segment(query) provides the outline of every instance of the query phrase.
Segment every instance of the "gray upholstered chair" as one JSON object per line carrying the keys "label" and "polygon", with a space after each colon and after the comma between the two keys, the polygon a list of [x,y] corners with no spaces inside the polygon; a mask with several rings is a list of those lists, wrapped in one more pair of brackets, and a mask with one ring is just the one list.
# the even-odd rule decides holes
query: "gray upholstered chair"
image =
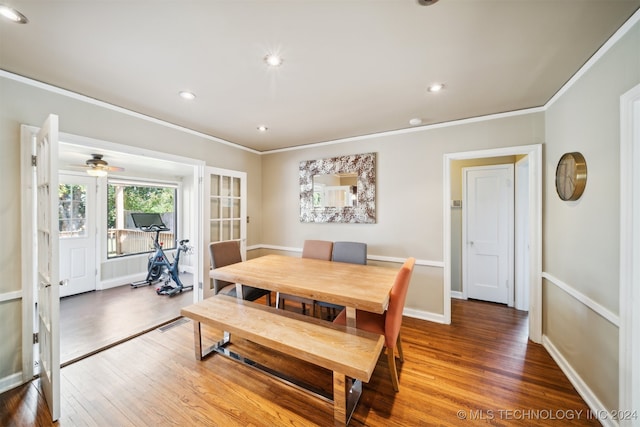
{"label": "gray upholstered chair", "polygon": [[[210,256],[211,260],[211,268],[213,269],[237,263],[242,262],[242,258],[240,250],[240,243],[237,241],[224,241],[222,242],[214,242],[209,245]],[[243,300],[254,301],[262,296],[266,296],[267,305],[271,305],[271,295],[270,291],[256,288],[250,286],[242,285]],[[237,292],[235,283],[214,279],[214,294],[220,293],[226,295],[237,297]]]}
{"label": "gray upholstered chair", "polygon": [[[366,243],[358,242],[338,241],[333,243],[332,256],[332,261],[366,265],[367,263],[367,247]],[[345,307],[321,301],[315,301],[313,308],[313,316],[316,317],[316,307],[320,307],[320,314],[322,314],[322,309],[327,308],[332,314],[334,318],[338,310],[341,310]]]}
{"label": "gray upholstered chair", "polygon": [[[325,260],[329,261],[331,259],[333,247],[333,242],[322,240],[305,240],[302,253],[302,258],[307,258]],[[282,294],[278,293],[276,306],[285,310],[285,300],[294,301],[301,303],[303,314],[306,314],[306,308],[307,304],[313,307],[315,302],[311,299],[287,294]]]}

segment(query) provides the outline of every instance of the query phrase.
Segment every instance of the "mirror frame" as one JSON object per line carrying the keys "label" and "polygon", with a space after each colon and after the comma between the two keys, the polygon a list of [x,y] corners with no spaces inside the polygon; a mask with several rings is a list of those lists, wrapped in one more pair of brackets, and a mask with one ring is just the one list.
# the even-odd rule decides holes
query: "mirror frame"
{"label": "mirror frame", "polygon": [[[299,169],[300,199],[300,222],[327,223],[376,223],[375,200],[376,172],[375,168],[376,158],[376,153],[367,153],[314,160],[300,162]],[[313,208],[313,176],[321,174],[335,174],[339,173],[357,173],[357,207],[329,207]]]}

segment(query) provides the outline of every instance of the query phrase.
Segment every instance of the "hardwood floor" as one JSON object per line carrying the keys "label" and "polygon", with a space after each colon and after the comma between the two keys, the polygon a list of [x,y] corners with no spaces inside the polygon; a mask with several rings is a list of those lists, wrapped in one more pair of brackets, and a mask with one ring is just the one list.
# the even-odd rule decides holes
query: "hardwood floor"
{"label": "hardwood floor", "polygon": [[[180,308],[193,302],[193,291],[186,291],[171,297],[156,294],[155,290],[156,286],[133,288],[127,285],[62,298],[60,304],[60,321],[61,361],[63,366],[87,355],[119,342],[148,331],[180,317]],[[181,280],[186,284],[191,284],[194,277],[190,274],[182,273]]]}
{"label": "hardwood floor", "polygon": [[[452,325],[441,325],[405,317],[402,330],[405,361],[400,368],[400,393],[393,392],[384,354],[380,359],[370,382],[365,384],[362,398],[351,421],[350,426],[434,426],[491,424],[499,426],[600,425],[575,390],[542,346],[527,341],[527,315],[506,307],[482,302],[453,300],[452,305]],[[194,357],[192,324],[189,320],[161,330],[157,329],[65,367],[61,372],[62,414],[57,426],[163,426],[167,425],[214,426],[326,426],[332,424],[332,405],[256,372],[229,359],[213,356],[199,363]],[[0,395],[0,426],[51,426],[37,380]],[[279,355],[267,355],[257,346],[238,341],[233,346],[267,364],[302,374],[322,387],[330,386],[331,374]],[[220,331],[204,329],[212,340]]]}

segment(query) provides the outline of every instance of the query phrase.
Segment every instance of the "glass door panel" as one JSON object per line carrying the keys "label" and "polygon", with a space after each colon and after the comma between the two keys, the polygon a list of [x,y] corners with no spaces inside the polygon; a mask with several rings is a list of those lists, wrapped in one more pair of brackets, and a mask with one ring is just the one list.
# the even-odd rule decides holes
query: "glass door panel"
{"label": "glass door panel", "polygon": [[[209,198],[209,210],[207,219],[209,232],[209,240],[206,244],[207,255],[209,243],[231,240],[239,241],[243,258],[246,259],[246,173],[215,168],[206,168],[210,178],[204,181],[209,183],[210,188],[205,190]],[[213,283],[210,279],[210,286],[203,289],[203,297],[205,298],[212,295]],[[210,262],[209,255],[205,259]]]}

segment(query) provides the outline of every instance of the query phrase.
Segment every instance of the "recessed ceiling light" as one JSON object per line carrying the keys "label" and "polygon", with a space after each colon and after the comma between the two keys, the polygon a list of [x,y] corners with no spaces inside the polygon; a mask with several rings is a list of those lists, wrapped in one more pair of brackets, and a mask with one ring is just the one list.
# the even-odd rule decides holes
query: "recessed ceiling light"
{"label": "recessed ceiling light", "polygon": [[434,92],[432,93],[438,92],[444,89],[444,84],[440,83],[436,83],[431,85],[427,88],[428,92]]}
{"label": "recessed ceiling light", "polygon": [[422,119],[418,118],[413,118],[409,120],[410,125],[415,126],[422,124]]}
{"label": "recessed ceiling light", "polygon": [[268,129],[269,128],[263,125],[261,125],[257,127],[257,130],[261,132],[266,132]]}
{"label": "recessed ceiling light", "polygon": [[179,94],[180,97],[187,100],[192,100],[196,98],[196,95],[193,93],[189,91],[180,91]]}
{"label": "recessed ceiling light", "polygon": [[279,55],[274,53],[268,53],[264,58],[265,63],[270,67],[275,68],[281,66],[283,62],[283,58]]}
{"label": "recessed ceiling light", "polygon": [[16,23],[25,24],[29,21],[25,16],[15,9],[5,5],[0,5],[0,15]]}

